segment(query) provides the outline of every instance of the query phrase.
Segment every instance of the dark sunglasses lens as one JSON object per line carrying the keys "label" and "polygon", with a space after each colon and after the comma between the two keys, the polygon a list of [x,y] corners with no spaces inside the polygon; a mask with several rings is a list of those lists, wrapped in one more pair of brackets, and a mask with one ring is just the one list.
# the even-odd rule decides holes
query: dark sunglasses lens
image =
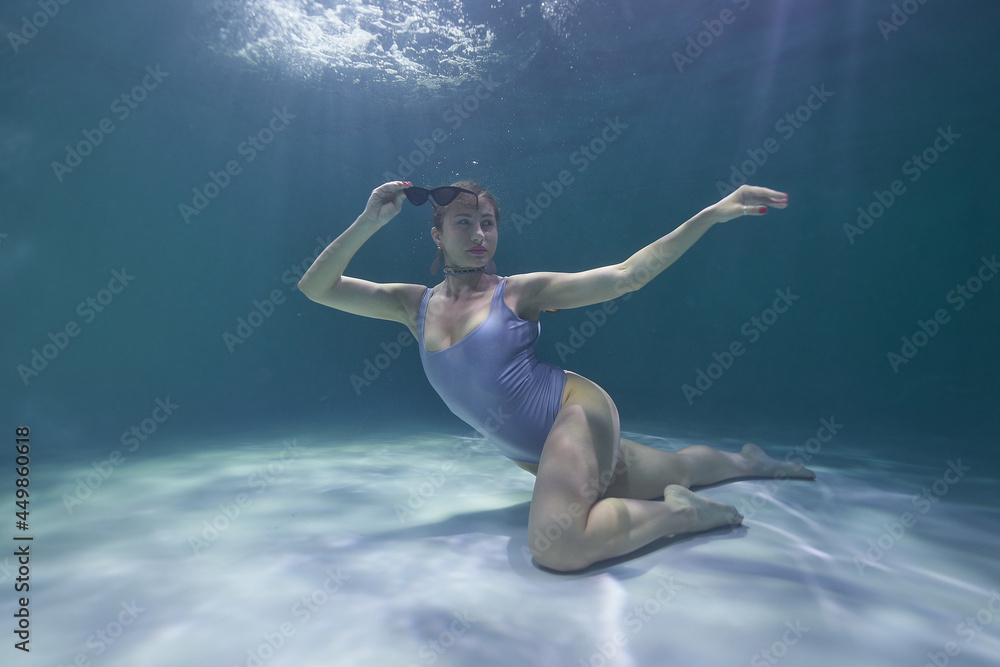
{"label": "dark sunglasses lens", "polygon": [[430,193],[429,191],[423,188],[415,187],[405,188],[403,191],[407,199],[413,204],[418,206],[424,204],[427,200]]}
{"label": "dark sunglasses lens", "polygon": [[444,187],[440,187],[430,191],[430,195],[439,206],[446,206],[453,202],[461,191],[458,188],[446,186]]}

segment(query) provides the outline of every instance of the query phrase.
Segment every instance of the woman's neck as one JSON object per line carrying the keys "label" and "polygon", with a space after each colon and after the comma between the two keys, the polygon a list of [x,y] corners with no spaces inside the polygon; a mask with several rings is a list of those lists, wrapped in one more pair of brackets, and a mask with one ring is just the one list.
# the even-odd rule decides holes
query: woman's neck
{"label": "woman's neck", "polygon": [[495,284],[492,280],[492,276],[483,272],[476,272],[474,273],[469,273],[445,276],[444,285],[445,292],[449,297],[456,298],[460,295],[469,291],[480,292],[493,287]]}
{"label": "woman's neck", "polygon": [[450,265],[446,265],[444,268],[445,275],[460,275],[482,273],[485,271],[485,267],[470,267]]}

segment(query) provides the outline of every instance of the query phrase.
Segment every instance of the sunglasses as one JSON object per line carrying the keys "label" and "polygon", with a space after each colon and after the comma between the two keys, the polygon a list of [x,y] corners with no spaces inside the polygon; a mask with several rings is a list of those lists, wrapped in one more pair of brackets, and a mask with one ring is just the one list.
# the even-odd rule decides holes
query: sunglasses
{"label": "sunglasses", "polygon": [[466,189],[452,186],[444,186],[428,190],[420,187],[408,187],[403,190],[406,197],[411,203],[418,206],[426,203],[429,197],[439,206],[446,206],[453,202],[459,194],[464,193],[469,194],[475,197],[478,206],[478,195]]}

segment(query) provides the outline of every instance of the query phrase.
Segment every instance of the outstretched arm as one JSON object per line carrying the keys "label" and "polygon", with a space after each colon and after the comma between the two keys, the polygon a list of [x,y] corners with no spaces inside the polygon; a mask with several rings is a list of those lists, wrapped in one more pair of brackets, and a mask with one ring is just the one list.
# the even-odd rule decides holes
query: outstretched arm
{"label": "outstretched arm", "polygon": [[577,273],[557,273],[543,272],[528,274],[518,277],[522,283],[522,310],[526,312],[581,307],[614,299],[643,287],[687,251],[712,226],[738,217],[765,215],[768,206],[781,209],[788,206],[787,194],[761,187],[744,185],[724,199],[703,210],[666,235],[638,251],[622,263],[593,269]]}
{"label": "outstretched arm", "polygon": [[404,196],[403,189],[411,184],[403,182],[390,182],[377,187],[372,193],[364,211],[353,224],[328,246],[317,258],[299,281],[298,286],[301,292],[311,300],[349,313],[407,324],[407,311],[405,305],[407,290],[413,290],[415,286],[402,284],[382,284],[343,275],[350,260],[358,250],[371,236],[400,212]]}

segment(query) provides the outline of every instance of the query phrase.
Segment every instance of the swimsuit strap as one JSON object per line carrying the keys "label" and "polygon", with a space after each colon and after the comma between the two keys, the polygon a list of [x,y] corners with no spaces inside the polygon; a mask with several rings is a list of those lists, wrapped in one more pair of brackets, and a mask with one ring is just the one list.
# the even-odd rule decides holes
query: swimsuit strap
{"label": "swimsuit strap", "polygon": [[424,348],[424,327],[427,307],[433,288],[428,287],[423,296],[418,311],[417,324],[418,340],[422,352]]}
{"label": "swimsuit strap", "polygon": [[502,304],[498,302],[504,301],[505,285],[507,277],[502,277],[495,290],[491,303],[491,308],[490,313],[493,313],[494,309],[499,309]]}

